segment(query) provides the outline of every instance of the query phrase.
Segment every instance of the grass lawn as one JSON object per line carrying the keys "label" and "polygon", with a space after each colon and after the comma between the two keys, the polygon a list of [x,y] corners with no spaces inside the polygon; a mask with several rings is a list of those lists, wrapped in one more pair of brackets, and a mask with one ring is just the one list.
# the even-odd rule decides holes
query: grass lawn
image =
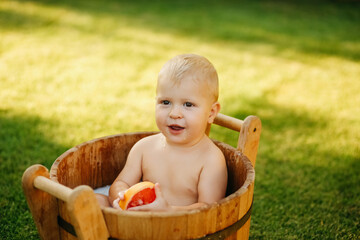
{"label": "grass lawn", "polygon": [[[13,1],[1,0],[0,6],[0,238],[5,240],[20,239],[39,239],[21,189],[21,177],[25,169],[36,162],[50,168],[55,159],[66,150],[82,142],[99,137],[118,133],[156,130],[154,119],[155,81],[159,70],[165,61],[178,54],[191,52],[206,56],[217,68],[220,79],[220,99],[223,113],[241,118],[252,114],[262,118],[263,129],[256,167],[255,199],[250,232],[250,239],[360,239],[360,18],[360,1],[302,1],[298,0],[286,1],[275,0],[253,1],[115,1]],[[237,137],[231,132],[214,126],[211,137],[234,145]]]}

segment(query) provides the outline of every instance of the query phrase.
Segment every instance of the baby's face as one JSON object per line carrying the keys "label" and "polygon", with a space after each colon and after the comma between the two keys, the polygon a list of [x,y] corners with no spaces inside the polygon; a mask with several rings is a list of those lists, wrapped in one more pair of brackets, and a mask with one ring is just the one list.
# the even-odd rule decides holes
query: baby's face
{"label": "baby's face", "polygon": [[199,142],[204,135],[210,117],[213,101],[209,95],[204,89],[204,84],[193,82],[192,80],[185,77],[180,84],[175,84],[171,81],[167,80],[165,75],[159,78],[157,90],[156,103],[156,122],[159,129],[166,138],[168,143],[177,145],[192,146]]}

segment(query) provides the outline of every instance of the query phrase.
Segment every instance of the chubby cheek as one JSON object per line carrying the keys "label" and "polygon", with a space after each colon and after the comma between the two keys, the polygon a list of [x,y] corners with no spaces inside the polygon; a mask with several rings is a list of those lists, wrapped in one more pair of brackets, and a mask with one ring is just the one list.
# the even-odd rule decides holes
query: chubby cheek
{"label": "chubby cheek", "polygon": [[160,130],[162,126],[163,128],[166,121],[166,114],[162,111],[158,111],[160,110],[156,109],[155,116],[155,120],[157,125]]}
{"label": "chubby cheek", "polygon": [[204,132],[207,126],[207,121],[205,117],[201,115],[194,115],[187,118],[188,127],[191,127],[194,132],[199,133]]}

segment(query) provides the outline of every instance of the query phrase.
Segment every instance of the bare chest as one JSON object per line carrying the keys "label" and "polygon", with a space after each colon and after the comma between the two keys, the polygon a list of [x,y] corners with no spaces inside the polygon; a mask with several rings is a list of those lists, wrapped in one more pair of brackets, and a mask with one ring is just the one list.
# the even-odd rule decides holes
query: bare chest
{"label": "bare chest", "polygon": [[143,175],[143,180],[160,183],[161,188],[165,198],[174,205],[182,205],[191,204],[197,202],[198,196],[198,183],[203,164],[201,160],[197,159],[192,156],[182,155],[176,155],[168,154],[164,156],[164,154],[158,154],[154,153],[143,157],[142,167]]}

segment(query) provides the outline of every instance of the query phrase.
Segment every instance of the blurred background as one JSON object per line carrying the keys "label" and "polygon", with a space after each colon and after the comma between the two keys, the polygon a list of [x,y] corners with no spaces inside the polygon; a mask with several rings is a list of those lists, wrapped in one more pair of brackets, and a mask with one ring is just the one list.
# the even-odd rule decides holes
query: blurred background
{"label": "blurred background", "polygon": [[[127,1],[123,0],[89,1],[13,1],[1,0],[0,8],[0,239],[39,239],[21,188],[21,179],[24,169],[37,162],[49,168],[57,157],[71,147],[95,138],[119,133],[157,130],[154,118],[155,84],[159,70],[166,61],[176,55],[184,53],[195,53],[205,56],[213,63],[219,74],[221,112],[242,119],[249,115],[256,115],[261,118],[263,127],[256,167],[256,179],[250,239],[360,239],[360,48],[360,1],[327,0],[305,1],[296,0],[210,1]],[[214,126],[210,136],[235,146],[237,134]]]}

